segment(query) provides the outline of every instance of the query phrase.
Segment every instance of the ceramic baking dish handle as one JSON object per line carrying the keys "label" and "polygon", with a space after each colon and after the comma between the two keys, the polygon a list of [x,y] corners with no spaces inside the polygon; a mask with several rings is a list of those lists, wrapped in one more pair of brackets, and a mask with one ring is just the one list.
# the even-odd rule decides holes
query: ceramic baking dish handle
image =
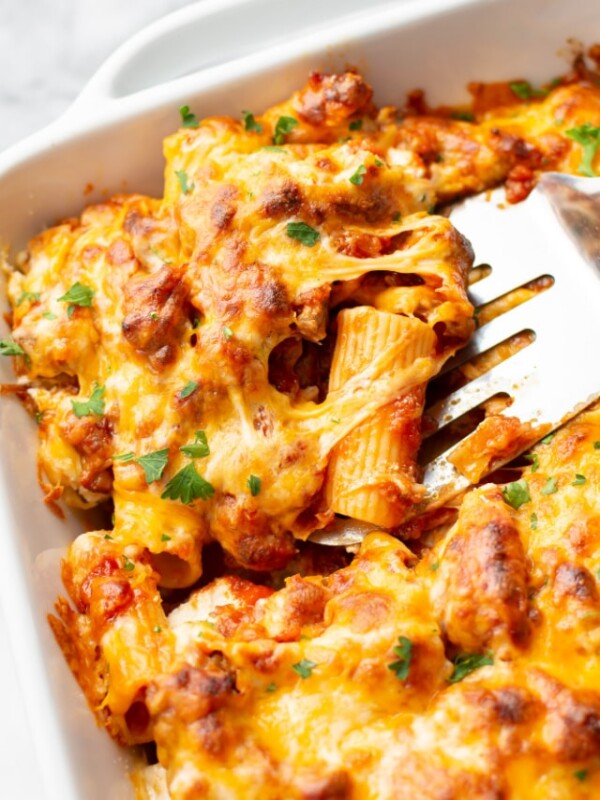
{"label": "ceramic baking dish handle", "polygon": [[[326,27],[342,19],[372,10],[373,4],[366,0],[306,0],[302,3],[288,3],[281,0],[203,0],[158,20],[136,34],[115,51],[99,69],[70,108],[74,111],[93,104],[97,111],[99,103],[112,103],[116,100],[203,69],[222,64],[289,40],[313,30]],[[376,5],[394,5],[393,0],[383,1]]]}

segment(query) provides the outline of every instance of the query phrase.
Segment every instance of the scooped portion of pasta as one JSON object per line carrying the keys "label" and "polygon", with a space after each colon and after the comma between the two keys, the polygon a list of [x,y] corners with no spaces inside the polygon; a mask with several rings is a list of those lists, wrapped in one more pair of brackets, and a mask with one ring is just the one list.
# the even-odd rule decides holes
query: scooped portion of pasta
{"label": "scooped portion of pasta", "polygon": [[[600,92],[583,60],[571,75],[535,92],[526,82],[473,86],[473,107],[431,110],[416,92],[404,110],[374,107],[370,86],[356,72],[311,76],[305,88],[260,116],[198,118],[188,106],[181,107],[182,127],[167,139],[164,198],[118,195],[38,235],[9,277],[13,335],[2,351],[15,357],[19,392],[39,421],[39,474],[49,504],[107,508],[106,528],[79,536],[66,555],[62,575],[71,602],[61,597],[49,622],[98,720],[123,744],[156,744],[158,762],[136,777],[140,797],[182,800],[238,798],[268,800],[390,800],[398,798],[525,798],[548,763],[559,764],[536,797],[574,797],[600,756],[600,699],[594,688],[596,651],[587,635],[598,601],[591,547],[598,527],[580,520],[598,513],[595,451],[600,432],[597,410],[569,424],[551,448],[531,454],[531,474],[505,486],[486,484],[424,524],[414,518],[423,494],[417,460],[427,384],[472,333],[476,318],[466,290],[474,257],[469,244],[438,209],[449,201],[505,183],[509,203],[526,198],[541,170],[593,169],[596,156],[581,136],[600,129]],[[307,543],[312,533],[334,529],[343,520],[357,520],[371,530],[357,554]],[[577,656],[575,671],[566,671],[563,639]]]}
{"label": "scooped portion of pasta", "polygon": [[[370,89],[357,74],[323,77],[323,87],[307,89],[293,100],[300,110],[273,109],[260,122],[216,117],[180,130],[166,141],[166,191],[162,202],[138,196],[119,196],[43,233],[32,242],[9,288],[14,305],[14,337],[28,357],[20,363],[33,383],[28,393],[40,417],[40,468],[51,494],[77,506],[114,500],[113,540],[136,556],[150,552],[164,587],[187,587],[202,575],[202,546],[215,539],[238,565],[254,570],[282,569],[296,552],[296,541],[329,524],[336,513],[388,529],[398,527],[422,496],[416,464],[425,384],[473,330],[473,310],[466,294],[466,276],[473,259],[470,247],[446,218],[424,212],[435,201],[429,181],[402,167],[375,121]],[[315,101],[324,104],[316,121]]]}

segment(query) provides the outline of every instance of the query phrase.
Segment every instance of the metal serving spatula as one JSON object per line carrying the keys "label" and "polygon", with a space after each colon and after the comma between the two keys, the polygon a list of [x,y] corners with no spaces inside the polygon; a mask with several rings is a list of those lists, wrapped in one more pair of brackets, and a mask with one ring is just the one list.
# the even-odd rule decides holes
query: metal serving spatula
{"label": "metal serving spatula", "polygon": [[[506,393],[513,401],[502,413],[533,425],[538,434],[503,459],[495,460],[495,469],[562,424],[600,396],[600,357],[596,348],[600,340],[600,179],[574,177],[556,173],[546,173],[526,201],[510,206],[502,203],[503,190],[469,199],[455,207],[450,214],[451,222],[471,241],[475,254],[475,265],[488,264],[492,272],[472,286],[469,293],[477,309],[531,281],[546,276],[553,278],[553,284],[526,302],[503,313],[478,329],[467,346],[446,365],[445,371],[455,368],[521,332],[531,331],[535,338],[529,345],[427,410],[438,431],[495,394]],[[437,506],[467,487],[470,483],[450,462],[453,447],[426,464],[423,481],[427,490],[422,510]]]}
{"label": "metal serving spatula", "polygon": [[[574,177],[556,173],[546,173],[526,201],[511,206],[505,203],[503,189],[474,197],[456,205],[449,215],[453,225],[471,241],[475,255],[475,265],[487,265],[492,271],[472,286],[469,295],[477,310],[525,284],[548,275],[553,279],[545,282],[550,287],[478,328],[467,346],[445,365],[445,374],[522,332],[531,332],[532,343],[428,408],[426,414],[436,437],[466,413],[502,392],[512,401],[501,413],[532,425],[532,436],[505,456],[494,461],[494,470],[513,458],[600,397],[600,252],[600,179]],[[469,440],[467,436],[425,463],[423,480],[427,493],[417,513],[434,509],[471,485],[449,460],[456,448]],[[358,543],[373,526],[341,520],[328,532],[317,532],[310,539],[326,544],[348,545]]]}

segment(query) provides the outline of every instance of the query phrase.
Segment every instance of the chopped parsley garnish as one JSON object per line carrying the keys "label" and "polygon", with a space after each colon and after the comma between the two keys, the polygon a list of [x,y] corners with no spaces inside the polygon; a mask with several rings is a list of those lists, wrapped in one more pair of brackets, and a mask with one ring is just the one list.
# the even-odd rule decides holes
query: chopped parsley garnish
{"label": "chopped parsley garnish", "polygon": [[39,301],[41,296],[39,292],[34,292],[24,291],[20,296],[17,301],[17,306],[20,306],[23,302],[28,301],[33,303]]}
{"label": "chopped parsley garnish", "polygon": [[189,397],[198,387],[198,382],[191,380],[186,383],[186,384],[180,391],[180,397],[183,399]]}
{"label": "chopped parsley garnish", "polygon": [[331,418],[332,423],[337,424],[341,424],[341,419],[339,418]]}
{"label": "chopped parsley garnish", "polygon": [[312,671],[317,665],[317,663],[306,659],[302,659],[301,661],[297,663],[292,665],[292,669],[303,679],[306,679],[312,675]]}
{"label": "chopped parsley garnish", "polygon": [[556,434],[556,432],[552,432],[546,436],[542,439],[541,438],[541,443],[546,444],[547,444],[551,443],[554,438]]}
{"label": "chopped parsley garnish", "polygon": [[284,143],[286,137],[293,129],[297,127],[299,123],[295,118],[287,116],[282,116],[277,121],[274,132],[273,140],[273,144],[278,145]]}
{"label": "chopped parsley garnish", "polygon": [[385,166],[385,162],[380,159],[376,157],[374,160],[374,163],[376,167],[381,167]]}
{"label": "chopped parsley garnish", "polygon": [[7,356],[11,356],[26,355],[25,352],[13,339],[8,338],[6,339],[0,340],[0,355]]}
{"label": "chopped parsley garnish", "polygon": [[594,441],[593,445],[594,449],[599,450],[600,450],[600,441]]}
{"label": "chopped parsley garnish", "polygon": [[576,474],[575,478],[572,482],[571,485],[573,486],[577,486],[582,485],[586,483],[586,478],[584,475],[580,474]]}
{"label": "chopped parsley garnish", "polygon": [[456,110],[450,113],[451,119],[462,121],[473,122],[475,119],[474,113],[467,111]]}
{"label": "chopped parsley garnish", "polygon": [[109,534],[108,533],[104,535],[104,539],[107,540],[113,540],[113,537]]}
{"label": "chopped parsley garnish", "polygon": [[263,132],[263,126],[255,120],[254,115],[250,111],[244,110],[242,112],[242,117],[244,125],[246,131],[255,132],[259,134]]}
{"label": "chopped parsley garnish", "polygon": [[135,462],[143,468],[145,474],[146,482],[149,484],[160,479],[167,465],[169,456],[169,449],[165,448],[136,458]]}
{"label": "chopped parsley garnish", "polygon": [[543,97],[547,95],[549,91],[542,89],[534,89],[528,81],[519,81],[508,84],[513,93],[522,100],[528,100],[534,97]]}
{"label": "chopped parsley garnish", "polygon": [[57,315],[51,312],[44,312],[42,315],[45,319],[49,320],[53,320],[57,318]]}
{"label": "chopped parsley garnish", "polygon": [[162,631],[162,630],[161,626],[158,626],[158,625],[154,627],[153,630],[156,633],[161,633]]}
{"label": "chopped parsley garnish", "polygon": [[507,504],[516,509],[520,508],[520,506],[530,501],[531,499],[528,482],[524,479],[506,485],[502,490],[503,499]]}
{"label": "chopped parsley garnish", "polygon": [[475,670],[487,665],[494,665],[493,653],[489,652],[485,654],[460,654],[453,660],[454,668],[452,673],[448,680],[449,683],[456,683],[461,681]]}
{"label": "chopped parsley garnish", "polygon": [[193,443],[180,447],[180,451],[191,458],[202,458],[208,456],[210,453],[210,449],[207,440],[206,432],[202,430],[197,430],[195,433],[195,438]]}
{"label": "chopped parsley garnish", "polygon": [[397,660],[387,665],[388,669],[392,671],[400,681],[405,681],[409,673],[412,656],[412,650],[413,648],[411,640],[404,636],[398,638],[399,645],[393,648],[393,653],[397,656]]}
{"label": "chopped parsley garnish", "polygon": [[530,517],[530,526],[531,530],[537,530],[538,526],[538,520],[537,513],[533,512]]}
{"label": "chopped parsley garnish", "polygon": [[125,463],[133,461],[135,457],[133,452],[129,451],[121,454],[113,455],[112,458],[115,461],[121,461]]}
{"label": "chopped parsley garnish", "polygon": [[158,313],[154,311],[153,311],[149,313],[149,317],[154,321],[158,321],[159,317]]}
{"label": "chopped parsley garnish", "polygon": [[439,562],[440,561],[436,561],[430,565],[429,568],[432,571],[436,571],[438,570],[440,565]]}
{"label": "chopped parsley garnish", "polygon": [[75,416],[79,418],[92,415],[101,416],[104,414],[105,403],[103,398],[105,391],[105,387],[96,385],[88,401],[71,401]]}
{"label": "chopped parsley garnish", "polygon": [[177,473],[167,484],[161,496],[162,499],[181,500],[182,503],[189,504],[198,499],[207,500],[213,496],[215,492],[214,487],[199,474],[192,461],[189,464]]}
{"label": "chopped parsley garnish", "polygon": [[67,308],[67,315],[70,319],[74,311],[76,306],[83,307],[90,307],[95,293],[93,289],[76,281],[64,295],[58,298],[58,300],[69,304]]}
{"label": "chopped parsley garnish", "polygon": [[195,129],[199,127],[199,122],[196,116],[190,109],[189,105],[182,105],[179,109],[182,121],[182,127]]}
{"label": "chopped parsley garnish", "polygon": [[266,151],[273,152],[287,153],[289,151],[287,151],[283,148],[277,146],[271,145],[267,145],[262,148],[262,149]]}
{"label": "chopped parsley garnish", "polygon": [[277,688],[276,684],[273,682],[272,682],[266,687],[265,691],[269,693],[275,692]]}
{"label": "chopped parsley garnish", "polygon": [[188,183],[189,179],[187,173],[183,170],[176,170],[175,173],[178,179],[180,188],[183,194],[187,194],[191,192],[194,188],[194,184]]}
{"label": "chopped parsley garnish", "polygon": [[166,542],[171,540],[171,538],[170,536],[166,534],[162,534],[161,536],[161,540],[162,542]]}
{"label": "chopped parsley garnish", "polygon": [[579,781],[582,782],[586,780],[588,776],[588,771],[584,769],[580,769],[573,772],[574,777]]}
{"label": "chopped parsley garnish", "polygon": [[570,129],[565,132],[567,136],[582,146],[582,155],[579,167],[579,173],[585,176],[592,177],[596,176],[593,166],[593,161],[600,144],[600,126],[594,126],[588,122]]}
{"label": "chopped parsley garnish", "polygon": [[358,131],[362,129],[363,125],[363,119],[358,119],[350,122],[349,126],[349,130],[352,131]]}
{"label": "chopped parsley garnish", "polygon": [[233,331],[230,327],[226,326],[222,329],[223,338],[224,337],[226,341],[230,341],[232,338],[234,334],[233,335]]}
{"label": "chopped parsley garnish", "polygon": [[534,453],[526,454],[523,457],[527,460],[531,462],[531,471],[532,473],[536,472],[539,468],[539,459],[538,455]]}
{"label": "chopped parsley garnish", "polygon": [[35,413],[35,418],[36,422],[39,426],[44,417],[45,412],[44,411],[40,411]]}
{"label": "chopped parsley garnish", "polygon": [[124,561],[123,568],[128,571],[133,571],[135,567],[135,566],[134,562],[129,559],[128,558],[128,557],[124,555],[123,557]]}
{"label": "chopped parsley garnish", "polygon": [[548,495],[556,493],[558,490],[557,478],[553,477],[549,477],[544,485],[541,490],[541,495]]}
{"label": "chopped parsley garnish", "polygon": [[401,220],[401,216],[400,212],[397,212],[393,215],[392,220],[393,222],[397,222]]}
{"label": "chopped parsley garnish", "polygon": [[303,222],[291,222],[287,224],[286,231],[288,236],[309,247],[313,247],[320,239],[320,233],[309,225]]}
{"label": "chopped parsley garnish", "polygon": [[356,170],[353,175],[348,179],[353,185],[358,186],[362,185],[364,179],[364,175],[367,171],[365,166],[361,164]]}
{"label": "chopped parsley garnish", "polygon": [[261,479],[257,476],[251,474],[248,478],[246,484],[252,496],[255,497],[260,493],[261,489]]}

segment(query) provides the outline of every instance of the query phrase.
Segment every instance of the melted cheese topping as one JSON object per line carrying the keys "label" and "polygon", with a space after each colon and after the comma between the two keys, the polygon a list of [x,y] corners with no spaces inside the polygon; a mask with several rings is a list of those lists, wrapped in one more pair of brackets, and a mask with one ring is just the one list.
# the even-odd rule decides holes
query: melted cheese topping
{"label": "melted cheese topping", "polygon": [[[578,170],[582,148],[564,133],[580,124],[600,125],[600,90],[580,72],[538,99],[518,104],[507,86],[475,86],[474,123],[452,119],[444,112],[398,117],[396,109],[374,109],[370,90],[356,74],[338,76],[313,75],[304,89],[257,120],[260,131],[221,117],[175,134],[166,141],[165,196],[160,202],[137,196],[117,197],[34,239],[8,289],[14,308],[14,336],[29,358],[18,363],[40,420],[40,466],[48,481],[74,504],[90,505],[114,497],[115,529],[82,535],[71,545],[62,575],[73,605],[61,598],[51,625],[74,673],[101,722],[122,743],[156,742],[159,762],[135,777],[140,797],[182,800],[239,798],[384,800],[388,798],[586,798],[600,793],[600,665],[598,660],[600,495],[600,408],[589,410],[535,450],[532,465],[523,471],[519,506],[513,488],[487,484],[466,494],[454,525],[438,525],[414,551],[384,532],[370,534],[349,566],[306,563],[276,591],[230,571],[180,601],[163,588],[189,585],[201,575],[201,547],[214,537],[239,565],[271,570],[288,563],[295,549],[290,536],[302,537],[329,521],[321,490],[330,451],[342,438],[406,389],[424,384],[470,333],[472,310],[463,290],[470,250],[445,219],[423,213],[437,203],[506,182],[509,201],[526,197],[541,169]],[[399,345],[391,345],[341,388],[325,392],[309,348],[319,343],[325,363],[337,308],[366,305],[419,319],[437,334],[437,352],[392,372]],[[179,449],[193,442],[197,429],[205,432],[211,453],[194,462],[215,493],[190,504],[160,498],[169,480],[191,460]],[[164,475],[148,482],[136,457],[167,450]],[[102,387],[103,412],[77,418],[72,402],[88,401]],[[92,303],[70,307],[64,296],[76,282],[94,291]],[[309,225],[309,244],[289,237],[288,222]],[[297,120],[274,149],[271,143],[286,116]],[[260,493],[253,495],[246,484],[249,475],[260,477]],[[303,362],[294,351],[289,339],[304,340]],[[486,370],[485,357],[471,368]]]}

